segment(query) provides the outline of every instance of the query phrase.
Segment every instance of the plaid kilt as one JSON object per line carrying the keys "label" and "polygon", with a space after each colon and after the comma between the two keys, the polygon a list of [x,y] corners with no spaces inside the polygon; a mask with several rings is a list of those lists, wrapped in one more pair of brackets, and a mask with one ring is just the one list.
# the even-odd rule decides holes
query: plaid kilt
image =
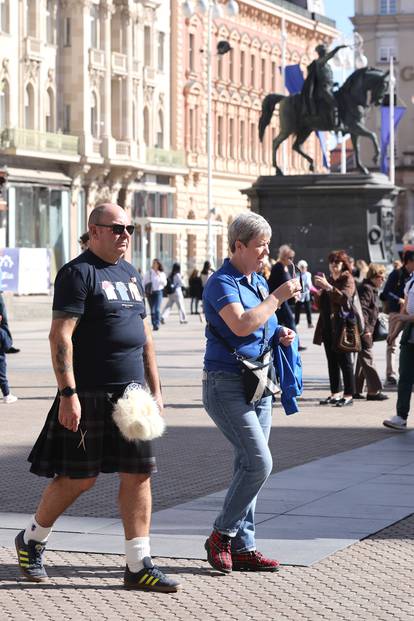
{"label": "plaid kilt", "polygon": [[51,477],[58,475],[66,476],[74,479],[96,477],[100,472],[107,473],[119,472],[128,473],[156,473],[156,460],[152,453],[151,441],[128,441],[124,439],[112,418],[113,404],[108,393],[101,391],[82,391],[78,394],[82,413],[78,431],[74,432],[68,430],[59,423],[58,416],[60,397],[57,396],[49,412],[44,426],[28,458],[31,463],[30,471],[40,476]]}

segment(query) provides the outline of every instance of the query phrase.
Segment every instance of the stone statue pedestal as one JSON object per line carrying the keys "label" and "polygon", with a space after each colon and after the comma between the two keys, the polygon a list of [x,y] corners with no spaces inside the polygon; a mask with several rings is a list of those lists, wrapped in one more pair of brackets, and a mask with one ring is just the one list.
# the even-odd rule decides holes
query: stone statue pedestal
{"label": "stone statue pedestal", "polygon": [[400,188],[393,186],[385,175],[378,173],[368,175],[352,174],[270,176],[260,176],[251,187],[241,191],[249,197],[251,210],[261,214],[270,224],[273,232],[270,249],[270,256],[276,259],[278,247],[285,243],[291,244],[296,253],[296,260],[303,259],[307,260],[311,271],[327,270],[327,257],[330,251],[336,249],[344,249],[356,259],[363,259],[368,262],[389,263],[394,257],[394,207]]}

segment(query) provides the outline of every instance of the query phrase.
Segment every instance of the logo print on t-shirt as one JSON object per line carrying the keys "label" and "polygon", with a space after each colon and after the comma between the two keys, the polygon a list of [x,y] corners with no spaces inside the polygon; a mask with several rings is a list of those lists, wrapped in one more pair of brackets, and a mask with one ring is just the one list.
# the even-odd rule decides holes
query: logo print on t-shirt
{"label": "logo print on t-shirt", "polygon": [[102,287],[105,294],[108,300],[116,300],[118,299],[113,283],[109,281],[102,281]]}
{"label": "logo print on t-shirt", "polygon": [[129,282],[128,285],[132,298],[133,299],[137,301],[142,301],[142,297],[139,292],[137,285],[133,282]]}
{"label": "logo print on t-shirt", "polygon": [[117,290],[122,300],[126,301],[130,301],[130,298],[128,294],[128,290],[125,284],[126,283],[120,282],[122,281],[117,281],[115,284]]}

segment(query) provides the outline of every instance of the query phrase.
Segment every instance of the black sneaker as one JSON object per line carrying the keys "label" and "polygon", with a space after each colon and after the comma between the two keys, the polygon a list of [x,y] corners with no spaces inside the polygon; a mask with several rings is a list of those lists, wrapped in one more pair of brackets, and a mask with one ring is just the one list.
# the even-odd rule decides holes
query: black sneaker
{"label": "black sneaker", "polygon": [[182,588],[179,583],[167,577],[161,570],[154,566],[150,557],[143,558],[144,568],[135,574],[129,570],[128,565],[126,566],[124,576],[124,585],[126,589],[130,589],[159,592],[172,593],[176,592]]}
{"label": "black sneaker", "polygon": [[18,559],[19,566],[22,573],[28,580],[35,582],[42,582],[48,580],[48,576],[43,565],[42,556],[46,546],[42,543],[30,540],[27,545],[24,541],[24,532],[23,530],[15,537],[15,543]]}
{"label": "black sneaker", "polygon": [[388,395],[385,394],[381,392],[378,393],[373,395],[367,394],[366,399],[368,401],[384,401],[389,399]]}

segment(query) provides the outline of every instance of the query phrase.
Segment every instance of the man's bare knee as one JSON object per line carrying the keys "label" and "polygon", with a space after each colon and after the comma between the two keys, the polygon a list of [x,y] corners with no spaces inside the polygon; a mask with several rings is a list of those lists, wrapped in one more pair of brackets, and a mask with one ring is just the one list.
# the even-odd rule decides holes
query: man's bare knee
{"label": "man's bare knee", "polygon": [[147,484],[150,484],[151,473],[119,473],[121,483],[134,486],[134,485],[139,486]]}
{"label": "man's bare knee", "polygon": [[65,488],[74,492],[83,493],[87,491],[93,487],[96,481],[97,477],[93,477],[82,479],[76,479],[68,477],[60,476],[61,477],[56,477],[55,481],[61,485]]}

